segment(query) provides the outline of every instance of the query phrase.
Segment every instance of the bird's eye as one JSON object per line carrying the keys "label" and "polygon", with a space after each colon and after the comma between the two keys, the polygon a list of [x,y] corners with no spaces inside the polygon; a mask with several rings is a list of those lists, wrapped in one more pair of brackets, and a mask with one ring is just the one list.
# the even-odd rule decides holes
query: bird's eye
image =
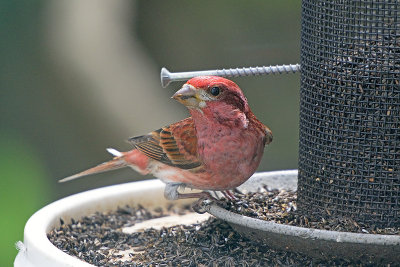
{"label": "bird's eye", "polygon": [[214,96],[215,96],[219,95],[220,91],[220,88],[218,87],[213,87],[210,89],[210,93]]}

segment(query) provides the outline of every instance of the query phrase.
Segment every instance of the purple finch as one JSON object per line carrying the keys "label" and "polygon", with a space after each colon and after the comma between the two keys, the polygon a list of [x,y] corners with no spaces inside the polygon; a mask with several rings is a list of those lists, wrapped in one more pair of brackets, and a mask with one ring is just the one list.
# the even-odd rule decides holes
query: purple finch
{"label": "purple finch", "polygon": [[225,78],[214,76],[199,76],[191,79],[178,90],[172,97],[187,107],[192,116],[183,120],[152,132],[146,135],[130,138],[129,141],[135,148],[127,152],[119,152],[113,149],[107,149],[116,158],[102,164],[72,176],[59,180],[62,182],[78,178],[87,175],[129,166],[143,175],[151,174],[166,183],[165,198],[172,200],[183,198],[199,197],[206,196],[206,192],[182,194],[177,191],[180,186],[203,190],[222,191],[229,195],[229,190],[233,189],[245,182],[256,170],[261,160],[265,145],[272,141],[272,134],[269,128],[260,122],[251,111],[246,98],[238,86],[233,82]]}

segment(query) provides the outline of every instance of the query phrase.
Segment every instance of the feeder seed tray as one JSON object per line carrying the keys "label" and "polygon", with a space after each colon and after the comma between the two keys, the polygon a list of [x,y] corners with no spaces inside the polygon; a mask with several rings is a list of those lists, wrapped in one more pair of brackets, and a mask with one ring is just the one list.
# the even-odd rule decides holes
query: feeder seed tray
{"label": "feeder seed tray", "polygon": [[[273,248],[303,253],[312,257],[323,259],[342,258],[380,263],[400,262],[400,235],[392,235],[366,234],[332,231],[313,229],[281,224],[248,217],[231,212],[215,204],[211,204],[208,208],[208,212],[216,217],[228,222],[235,230],[253,240],[256,240]],[[289,171],[282,171],[270,172],[262,174],[255,174],[249,181],[242,185],[239,189],[245,191],[255,192],[258,187],[265,185],[274,188],[290,190],[295,190],[297,185],[297,170],[291,170]]]}

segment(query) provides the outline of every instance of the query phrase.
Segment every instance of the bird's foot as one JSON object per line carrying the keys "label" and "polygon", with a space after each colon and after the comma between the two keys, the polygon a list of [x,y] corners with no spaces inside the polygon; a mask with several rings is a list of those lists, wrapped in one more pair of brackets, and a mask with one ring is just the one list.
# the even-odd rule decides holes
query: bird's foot
{"label": "bird's foot", "polygon": [[202,214],[208,211],[208,207],[212,202],[217,200],[210,193],[206,191],[202,191],[202,192],[191,193],[187,193],[183,194],[179,193],[178,196],[179,199],[196,198],[200,198],[192,204],[192,207],[193,211],[198,212],[196,213]]}
{"label": "bird's foot", "polygon": [[225,196],[226,199],[231,201],[231,202],[239,200],[239,198],[234,195],[232,191],[228,190],[225,190],[220,192]]}
{"label": "bird's foot", "polygon": [[179,187],[184,186],[182,183],[167,183],[164,191],[164,195],[166,199],[171,200],[175,200],[179,199],[179,197],[180,193],[178,191]]}
{"label": "bird's foot", "polygon": [[210,204],[217,200],[216,199],[212,197],[211,198],[207,197],[203,197],[201,198],[200,198],[191,205],[193,206],[191,206],[193,210],[194,211],[200,214],[202,214],[208,211],[209,209]]}
{"label": "bird's foot", "polygon": [[217,199],[213,197],[210,193],[206,191],[190,193],[179,193],[178,191],[179,187],[185,186],[183,185],[185,184],[175,183],[171,183],[167,184],[164,192],[164,196],[169,200],[187,199],[190,198],[197,198],[199,199],[192,204],[192,209],[196,212],[201,214],[206,212],[207,210],[207,206],[214,201],[217,201]]}
{"label": "bird's foot", "polygon": [[196,198],[203,199],[215,199],[210,193],[206,191],[201,191],[203,192],[187,193],[178,193],[178,199]]}

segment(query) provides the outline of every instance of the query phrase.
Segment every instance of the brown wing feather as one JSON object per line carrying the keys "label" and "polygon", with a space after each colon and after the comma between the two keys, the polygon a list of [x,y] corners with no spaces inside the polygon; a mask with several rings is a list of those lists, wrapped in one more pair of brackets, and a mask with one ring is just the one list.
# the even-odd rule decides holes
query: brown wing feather
{"label": "brown wing feather", "polygon": [[152,132],[147,135],[130,138],[129,140],[136,148],[147,156],[153,159],[168,165],[178,167],[184,169],[191,169],[199,167],[201,164],[197,154],[197,139],[195,129],[192,118],[188,118],[184,120]]}

